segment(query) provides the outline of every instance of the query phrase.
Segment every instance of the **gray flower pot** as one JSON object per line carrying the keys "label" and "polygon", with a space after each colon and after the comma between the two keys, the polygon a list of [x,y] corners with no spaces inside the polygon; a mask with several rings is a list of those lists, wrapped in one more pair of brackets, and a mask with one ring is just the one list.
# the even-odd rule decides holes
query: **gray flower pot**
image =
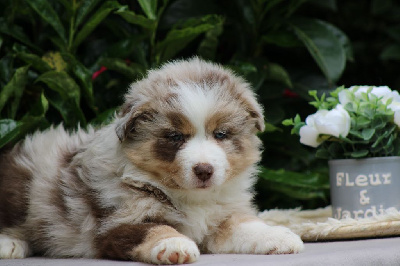
{"label": "gray flower pot", "polygon": [[348,217],[356,219],[376,216],[383,213],[384,210],[390,207],[394,207],[400,211],[400,157],[397,156],[393,157],[381,157],[362,159],[349,159],[329,160],[329,162],[331,198],[334,218],[339,219]]}

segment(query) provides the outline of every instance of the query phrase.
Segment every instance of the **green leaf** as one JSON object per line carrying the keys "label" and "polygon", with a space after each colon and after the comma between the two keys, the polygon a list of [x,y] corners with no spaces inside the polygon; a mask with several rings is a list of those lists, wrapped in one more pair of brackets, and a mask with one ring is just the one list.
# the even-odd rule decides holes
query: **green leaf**
{"label": "green leaf", "polygon": [[257,73],[258,71],[257,67],[253,64],[249,62],[235,61],[233,61],[231,65],[226,65],[224,66],[228,67],[234,71],[244,76],[247,76],[253,73]]}
{"label": "green leaf", "polygon": [[275,190],[277,190],[293,198],[302,199],[325,198],[325,191],[329,189],[329,182],[328,178],[324,177],[317,173],[308,173],[308,174],[286,171],[282,169],[278,170],[272,170],[261,167],[261,171],[262,170],[259,174],[260,178],[269,181],[269,187]]}
{"label": "green leaf", "polygon": [[326,182],[327,180],[317,173],[310,173],[306,174],[289,171],[283,169],[277,170],[273,170],[261,167],[261,171],[259,174],[260,177],[266,180],[287,185],[295,187],[303,188],[316,189],[329,189],[329,184]]}
{"label": "green leaf", "polygon": [[296,187],[286,186],[281,184],[271,183],[269,187],[273,190],[277,191],[286,195],[292,198],[303,200],[309,200],[318,198],[322,199],[326,199],[327,198],[324,192],[322,191],[315,191],[307,189],[303,189]]}
{"label": "green leaf", "polygon": [[277,5],[283,1],[284,0],[262,0],[262,2],[266,2],[266,4],[264,8],[264,12],[268,12],[269,11]]}
{"label": "green leaf", "polygon": [[14,61],[14,56],[9,53],[1,58],[0,63],[0,84],[4,84],[9,82],[11,80],[12,76],[14,73],[14,69],[13,65]]}
{"label": "green leaf", "polygon": [[214,28],[216,23],[220,20],[217,16],[209,15],[204,17],[196,19],[192,19],[187,22],[181,29],[173,29],[169,32],[164,40],[156,44],[156,61],[160,63],[169,60],[185,47],[192,41],[202,33],[204,33]]}
{"label": "green leaf", "polygon": [[83,0],[85,1],[80,1],[79,6],[79,7],[77,10],[75,23],[75,27],[79,27],[79,26],[83,21],[88,14],[93,10],[100,1],[101,0]]}
{"label": "green leaf", "polygon": [[116,112],[118,108],[116,106],[115,108],[111,108],[101,113],[94,119],[90,121],[90,124],[96,126],[106,125],[113,121]]}
{"label": "green leaf", "polygon": [[51,36],[49,36],[50,41],[58,48],[58,50],[62,51],[66,51],[68,50],[65,44],[62,39],[57,36],[53,35]]}
{"label": "green leaf", "polygon": [[[349,132],[349,137],[352,136],[356,137],[362,140],[363,138],[362,134],[358,131],[352,130],[352,128]],[[356,140],[351,140],[348,138],[343,138],[343,137],[340,139],[347,143],[351,144]],[[352,137],[351,139],[353,139]]]}
{"label": "green leaf", "polygon": [[281,65],[273,63],[270,63],[266,65],[265,69],[267,76],[266,74],[266,79],[277,81],[285,85],[290,88],[294,87],[293,86],[292,82],[288,73],[287,72]]}
{"label": "green leaf", "polygon": [[289,25],[298,37],[303,43],[322,71],[330,84],[334,84],[340,77],[345,67],[346,59],[345,51],[341,43],[336,36],[331,27],[327,27],[328,24],[315,19],[297,19],[292,21]]}
{"label": "green leaf", "polygon": [[215,27],[207,32],[206,31],[205,37],[201,42],[198,48],[198,55],[205,59],[214,60],[215,58],[218,45],[218,38],[221,34],[223,31],[223,24],[224,22],[222,18],[221,19],[220,23],[215,24]]}
{"label": "green leaf", "polygon": [[0,93],[0,111],[3,109],[7,101],[14,95],[14,99],[11,104],[11,114],[9,114],[9,117],[14,118],[16,114],[23,91],[25,88],[27,81],[28,77],[27,73],[29,68],[29,66],[25,66],[17,69],[12,78],[10,82],[4,87],[2,89]]}
{"label": "green leaf", "polygon": [[351,152],[351,154],[350,154],[352,158],[359,158],[366,157],[368,155],[369,151],[367,150],[361,150],[357,151]]}
{"label": "green leaf", "polygon": [[380,55],[380,58],[383,60],[400,60],[400,45],[398,44],[393,44],[384,48]]}
{"label": "green leaf", "polygon": [[343,49],[344,49],[346,54],[346,58],[350,61],[354,61],[354,56],[352,46],[350,40],[346,34],[341,30],[333,25],[325,22],[323,21],[319,21],[323,24],[333,33],[342,45]]}
{"label": "green leaf", "polygon": [[21,125],[21,123],[11,119],[1,119],[0,122],[0,148],[1,148],[6,144],[10,142],[17,137],[17,136],[19,132],[19,128]]}
{"label": "green leaf", "polygon": [[59,0],[59,2],[64,6],[65,10],[66,8],[69,12],[72,11],[72,1],[66,0]]}
{"label": "green leaf", "polygon": [[83,126],[86,126],[86,121],[82,111],[79,106],[80,102],[80,88],[72,78],[64,71],[50,71],[40,75],[35,82],[42,82],[46,84],[50,89],[55,92],[47,91],[46,95],[49,101],[61,114],[65,122],[69,126],[73,126],[79,123]]}
{"label": "green leaf", "polygon": [[62,57],[61,53],[59,52],[49,51],[42,56],[42,60],[46,62],[51,68],[52,69],[58,71],[64,71],[68,66],[67,64]]}
{"label": "green leaf", "polygon": [[316,152],[315,154],[316,158],[325,159],[330,159],[332,156],[330,152],[326,149],[319,148]]}
{"label": "green leaf", "polygon": [[88,104],[91,108],[92,110],[96,111],[96,109],[94,105],[93,86],[92,81],[92,73],[80,62],[71,54],[69,53],[62,53],[62,56],[67,63],[71,71],[74,75],[80,82],[82,88],[83,94]]}
{"label": "green leaf", "polygon": [[332,11],[337,11],[337,5],[336,0],[326,0],[322,1],[318,0],[312,0],[309,2],[313,3],[313,4]]}
{"label": "green leaf", "polygon": [[293,119],[286,119],[282,121],[282,125],[287,126],[293,126],[294,124],[294,123]]}
{"label": "green leaf", "polygon": [[288,31],[284,29],[282,29],[282,30],[270,32],[262,36],[262,40],[263,42],[272,44],[276,45],[280,47],[290,48],[291,47],[297,47],[302,45],[302,44],[297,37],[293,35],[293,33]]}
{"label": "green leaf", "polygon": [[84,115],[82,111],[73,98],[65,98],[61,95],[49,90],[46,93],[46,97],[52,106],[59,111],[64,121],[64,124],[69,127],[76,127],[78,124],[82,126],[86,126],[86,121]]}
{"label": "green leaf", "polygon": [[274,103],[270,103],[268,109],[266,113],[267,121],[272,124],[279,124],[285,117],[285,111],[281,104]]}
{"label": "green leaf", "polygon": [[92,15],[84,25],[83,27],[78,33],[72,45],[73,50],[77,48],[94,29],[109,15],[109,13],[121,7],[121,5],[116,1],[107,1],[99,8],[98,9],[95,14]]}
{"label": "green leaf", "polygon": [[49,86],[49,87],[60,94],[64,98],[71,98],[75,99],[76,103],[80,103],[80,91],[79,87],[73,79],[64,71],[48,71],[37,78],[36,82],[42,82]]}
{"label": "green leaf", "polygon": [[106,51],[102,55],[103,58],[130,58],[141,65],[147,67],[148,63],[146,56],[145,48],[143,50],[143,41],[146,37],[143,35],[137,35],[130,37],[118,42],[116,42],[108,47]]}
{"label": "green leaf", "polygon": [[364,129],[363,129],[361,134],[363,139],[365,140],[369,140],[374,136],[375,132],[375,128],[366,128]]}
{"label": "green leaf", "polygon": [[38,125],[43,124],[47,125],[47,122],[44,118],[44,116],[47,111],[48,107],[48,103],[42,92],[40,99],[36,102],[30,110],[20,121],[16,121],[11,119],[4,119],[0,120],[0,148],[1,148],[8,143],[15,142],[24,136],[29,132],[37,128]]}
{"label": "green leaf", "polygon": [[28,4],[30,5],[32,9],[36,11],[42,19],[52,26],[53,28],[65,43],[67,43],[66,35],[65,30],[57,14],[54,10],[50,4],[50,2],[46,0],[27,0]]}
{"label": "green leaf", "polygon": [[353,118],[355,122],[355,125],[353,126],[352,127],[357,130],[357,129],[361,128],[365,128],[365,127],[369,126],[369,125],[371,122],[371,120],[365,117],[361,116],[359,117]]}
{"label": "green leaf", "polygon": [[35,54],[28,53],[22,52],[20,52],[16,54],[18,58],[29,64],[35,69],[42,73],[49,71],[52,69],[48,63],[46,62],[40,57]]}
{"label": "green leaf", "polygon": [[0,33],[6,34],[7,35],[32,48],[36,51],[41,51],[41,49],[32,43],[32,42],[29,38],[24,32],[22,28],[22,27],[12,24],[8,24],[4,18],[0,17]]}
{"label": "green leaf", "polygon": [[99,64],[104,66],[111,70],[117,71],[118,72],[124,75],[130,79],[131,80],[135,80],[137,77],[145,72],[145,70],[141,65],[133,63],[130,63],[130,65],[127,64],[127,62],[121,59],[117,58],[104,58],[99,61]]}
{"label": "green leaf", "polygon": [[142,15],[136,14],[134,12],[125,10],[119,10],[115,12],[115,13],[119,15],[123,18],[128,22],[132,24],[138,25],[149,30],[155,30],[157,23],[157,22],[158,21],[147,18],[146,17]]}
{"label": "green leaf", "polygon": [[385,127],[386,123],[384,120],[380,119],[374,119],[371,124],[371,128],[380,129]]}
{"label": "green leaf", "polygon": [[138,0],[139,3],[142,9],[146,15],[149,19],[154,20],[156,19],[157,4],[157,0]]}
{"label": "green leaf", "polygon": [[33,105],[29,111],[25,116],[27,117],[31,116],[36,117],[40,117],[44,116],[47,111],[49,107],[48,102],[43,92],[42,92],[38,101]]}
{"label": "green leaf", "polygon": [[[194,0],[175,0],[173,1],[163,0],[160,8],[158,8],[157,15],[159,19],[159,27],[163,30],[172,28],[175,24],[186,20],[190,18],[194,18],[203,16],[207,14],[216,14],[220,13],[220,7],[218,7],[218,2],[221,3],[220,1],[210,0],[192,1]],[[231,8],[234,4],[232,2]],[[165,8],[165,13],[163,9],[163,8]]]}
{"label": "green leaf", "polygon": [[[44,117],[37,117],[26,116],[22,120],[17,122],[13,120],[10,121],[9,119],[0,120],[0,148],[4,146],[9,143],[14,143],[23,137],[28,133],[36,129],[40,125],[47,127],[48,123]],[[3,127],[4,131],[1,131]]]}
{"label": "green leaf", "polygon": [[282,129],[270,123],[267,123],[266,121],[265,125],[265,129],[264,131],[265,133],[278,131],[281,132],[282,132]]}

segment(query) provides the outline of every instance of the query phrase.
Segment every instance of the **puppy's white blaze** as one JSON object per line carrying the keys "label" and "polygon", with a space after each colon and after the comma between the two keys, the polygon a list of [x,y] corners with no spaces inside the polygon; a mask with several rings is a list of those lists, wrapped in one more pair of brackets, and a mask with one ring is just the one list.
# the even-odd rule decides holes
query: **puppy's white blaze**
{"label": "puppy's white blaze", "polygon": [[196,135],[205,136],[205,125],[207,117],[208,117],[216,104],[217,99],[216,90],[204,87],[205,88],[201,87],[197,84],[191,83],[179,83],[179,88],[177,88],[177,92],[183,113],[185,114],[192,124],[196,129]]}
{"label": "puppy's white blaze", "polygon": [[177,160],[181,162],[185,177],[183,187],[188,188],[196,187],[199,181],[193,172],[193,167],[200,163],[207,163],[213,166],[214,172],[210,180],[208,181],[210,186],[221,185],[225,180],[225,172],[229,165],[224,150],[217,145],[214,141],[208,139],[205,131],[206,119],[210,117],[212,111],[218,99],[217,90],[210,88],[205,84],[183,83],[178,84],[176,91],[183,112],[190,122],[195,128],[196,132],[194,136],[189,140],[184,149],[179,152]]}
{"label": "puppy's white blaze", "polygon": [[194,138],[190,139],[186,145],[178,154],[178,161],[181,162],[185,177],[183,186],[186,188],[192,188],[197,186],[195,185],[199,182],[193,171],[194,166],[200,163],[207,163],[213,166],[214,172],[209,182],[211,186],[217,186],[223,184],[225,180],[226,175],[226,171],[229,165],[226,155],[223,149],[216,144],[214,140],[208,140],[201,136],[197,135]]}

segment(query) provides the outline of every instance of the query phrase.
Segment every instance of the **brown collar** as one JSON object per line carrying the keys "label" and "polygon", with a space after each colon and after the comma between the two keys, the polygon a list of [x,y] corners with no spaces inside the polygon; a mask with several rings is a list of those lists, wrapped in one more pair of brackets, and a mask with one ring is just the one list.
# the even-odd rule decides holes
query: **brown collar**
{"label": "brown collar", "polygon": [[124,183],[124,185],[125,185],[131,189],[138,191],[143,192],[149,196],[150,196],[156,199],[162,203],[168,204],[169,205],[174,208],[175,208],[170,199],[162,190],[148,183],[135,182],[131,182],[129,183]]}

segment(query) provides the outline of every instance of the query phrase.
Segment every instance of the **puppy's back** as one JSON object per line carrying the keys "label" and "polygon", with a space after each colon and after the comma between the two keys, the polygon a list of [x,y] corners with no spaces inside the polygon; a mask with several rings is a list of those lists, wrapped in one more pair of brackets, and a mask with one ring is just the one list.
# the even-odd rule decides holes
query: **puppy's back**
{"label": "puppy's back", "polygon": [[32,182],[43,185],[41,193],[46,194],[46,189],[53,180],[56,175],[60,165],[65,159],[67,154],[71,154],[75,150],[79,149],[84,142],[88,141],[93,131],[87,133],[80,130],[75,134],[71,135],[65,131],[63,127],[61,126],[37,133],[16,144],[13,148],[7,151],[3,151],[0,157],[0,229],[15,227],[24,223],[27,215],[30,202]]}

